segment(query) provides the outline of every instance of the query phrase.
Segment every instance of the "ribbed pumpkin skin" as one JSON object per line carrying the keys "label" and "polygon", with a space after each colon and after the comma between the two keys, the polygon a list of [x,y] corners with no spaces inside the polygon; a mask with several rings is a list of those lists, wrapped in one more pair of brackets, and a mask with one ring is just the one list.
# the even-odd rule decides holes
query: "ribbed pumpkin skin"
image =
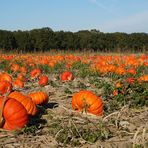
{"label": "ribbed pumpkin skin", "polygon": [[15,91],[9,94],[10,99],[11,98],[13,98],[20,102],[26,109],[29,115],[35,115],[37,113],[37,109],[35,103],[30,99],[32,98],[28,98],[30,97],[24,95],[20,92]]}
{"label": "ribbed pumpkin skin", "polygon": [[85,90],[81,90],[83,91],[79,91],[79,92],[74,94],[72,98],[72,107],[74,110],[83,111],[81,110],[86,109],[87,112],[93,114],[98,115],[96,116],[101,116],[103,113],[103,103],[102,99],[94,94],[93,92]]}
{"label": "ribbed pumpkin skin", "polygon": [[28,94],[29,98],[30,96],[32,100],[36,105],[40,105],[48,102],[48,97],[47,93],[43,92],[39,91],[41,92],[33,92]]}
{"label": "ribbed pumpkin skin", "polygon": [[[23,128],[28,122],[28,115],[26,110],[22,104],[16,100],[11,98],[7,98],[7,100],[4,107],[3,113],[3,117],[5,120],[5,124],[4,122],[3,128],[7,130],[17,130]],[[2,103],[3,97],[0,97],[0,108],[2,107]]]}

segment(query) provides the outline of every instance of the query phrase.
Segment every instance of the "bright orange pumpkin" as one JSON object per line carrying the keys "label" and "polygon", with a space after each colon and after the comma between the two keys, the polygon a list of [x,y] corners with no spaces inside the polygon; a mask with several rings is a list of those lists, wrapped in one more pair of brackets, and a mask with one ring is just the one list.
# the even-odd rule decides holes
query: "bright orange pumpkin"
{"label": "bright orange pumpkin", "polygon": [[27,69],[24,65],[22,68],[21,66],[19,70],[22,74],[26,74],[27,73]]}
{"label": "bright orange pumpkin", "polygon": [[[26,110],[22,104],[16,100],[11,98],[7,98],[7,99],[4,106],[3,111],[3,115],[4,121],[3,128],[7,130],[18,130],[24,127],[28,122],[28,115]],[[0,108],[2,108],[2,104],[4,97],[0,97]]]}
{"label": "bright orange pumpkin", "polygon": [[12,82],[12,78],[11,75],[10,75],[6,73],[1,73],[0,76],[0,81],[5,81]]}
{"label": "bright orange pumpkin", "polygon": [[33,92],[28,94],[29,98],[30,96],[32,100],[36,105],[39,105],[47,103],[49,98],[48,97],[47,93],[40,91],[38,92]]}
{"label": "bright orange pumpkin", "polygon": [[31,99],[30,97],[26,96],[20,92],[16,91],[13,92],[8,95],[10,96],[8,97],[13,98],[20,102],[26,109],[29,115],[35,115],[37,113],[37,109],[35,104]]}
{"label": "bright orange pumpkin", "polygon": [[27,79],[24,75],[25,74],[21,73],[19,75],[18,73],[17,79],[18,79],[24,82],[28,80]]}
{"label": "bright orange pumpkin", "polygon": [[145,75],[141,76],[138,80],[139,82],[144,81],[144,82],[148,82],[148,75]]}
{"label": "bright orange pumpkin", "polygon": [[85,110],[87,112],[95,115],[100,116],[103,114],[103,102],[101,98],[97,96],[92,92],[87,90],[82,90],[78,92],[73,95],[72,100],[72,107],[74,110],[81,111]]}
{"label": "bright orange pumpkin", "polygon": [[74,77],[72,73],[73,72],[67,71],[63,72],[60,76],[60,79],[63,81],[69,81],[74,79]]}
{"label": "bright orange pumpkin", "polygon": [[48,77],[45,75],[43,75],[39,77],[39,82],[38,82],[40,86],[44,86],[48,84]]}
{"label": "bright orange pumpkin", "polygon": [[34,69],[30,72],[30,76],[31,78],[35,78],[41,75],[42,73],[41,69],[37,68],[35,69]]}
{"label": "bright orange pumpkin", "polygon": [[19,65],[17,64],[13,64],[11,65],[11,69],[14,73],[15,72],[19,71]]}
{"label": "bright orange pumpkin", "polygon": [[11,92],[12,88],[12,84],[8,81],[0,81],[0,94],[2,94],[2,95],[8,92]]}
{"label": "bright orange pumpkin", "polygon": [[24,82],[17,78],[17,80],[16,78],[13,82],[13,86],[15,87],[22,88],[24,87]]}

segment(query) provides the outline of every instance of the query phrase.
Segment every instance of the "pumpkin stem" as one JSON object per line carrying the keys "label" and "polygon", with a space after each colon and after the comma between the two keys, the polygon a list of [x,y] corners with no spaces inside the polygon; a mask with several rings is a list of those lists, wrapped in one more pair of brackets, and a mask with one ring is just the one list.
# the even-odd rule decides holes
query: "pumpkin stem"
{"label": "pumpkin stem", "polygon": [[[10,91],[8,91],[8,92],[4,94],[4,99],[2,101],[2,105],[0,109],[0,129],[2,127],[4,123],[3,112],[4,108],[7,98],[7,97],[10,93]],[[8,89],[9,89],[9,88],[8,87]]]}

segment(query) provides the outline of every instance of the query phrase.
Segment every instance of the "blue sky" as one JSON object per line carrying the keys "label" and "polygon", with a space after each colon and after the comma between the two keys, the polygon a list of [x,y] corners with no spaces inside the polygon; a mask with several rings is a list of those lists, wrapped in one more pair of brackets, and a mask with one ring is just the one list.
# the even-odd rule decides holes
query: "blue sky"
{"label": "blue sky", "polygon": [[137,32],[144,32],[148,33],[148,0],[0,0],[0,29],[13,30],[11,31],[18,30],[28,30],[36,28],[49,27],[56,31],[62,30],[67,31],[71,31],[75,32],[79,30],[92,29],[96,29],[102,32],[124,32],[128,33]]}

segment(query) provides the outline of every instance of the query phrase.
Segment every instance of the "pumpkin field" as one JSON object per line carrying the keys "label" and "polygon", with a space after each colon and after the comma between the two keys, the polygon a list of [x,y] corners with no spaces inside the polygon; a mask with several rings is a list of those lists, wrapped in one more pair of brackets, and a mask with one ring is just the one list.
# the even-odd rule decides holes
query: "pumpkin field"
{"label": "pumpkin field", "polygon": [[148,56],[145,54],[114,54],[116,53],[104,54],[95,52],[85,53],[54,53],[49,52],[45,53],[15,54],[0,54],[0,147],[4,148],[17,147],[35,148],[54,147],[69,147],[96,148],[101,147],[105,148],[126,147],[140,148],[144,147],[148,147]]}

